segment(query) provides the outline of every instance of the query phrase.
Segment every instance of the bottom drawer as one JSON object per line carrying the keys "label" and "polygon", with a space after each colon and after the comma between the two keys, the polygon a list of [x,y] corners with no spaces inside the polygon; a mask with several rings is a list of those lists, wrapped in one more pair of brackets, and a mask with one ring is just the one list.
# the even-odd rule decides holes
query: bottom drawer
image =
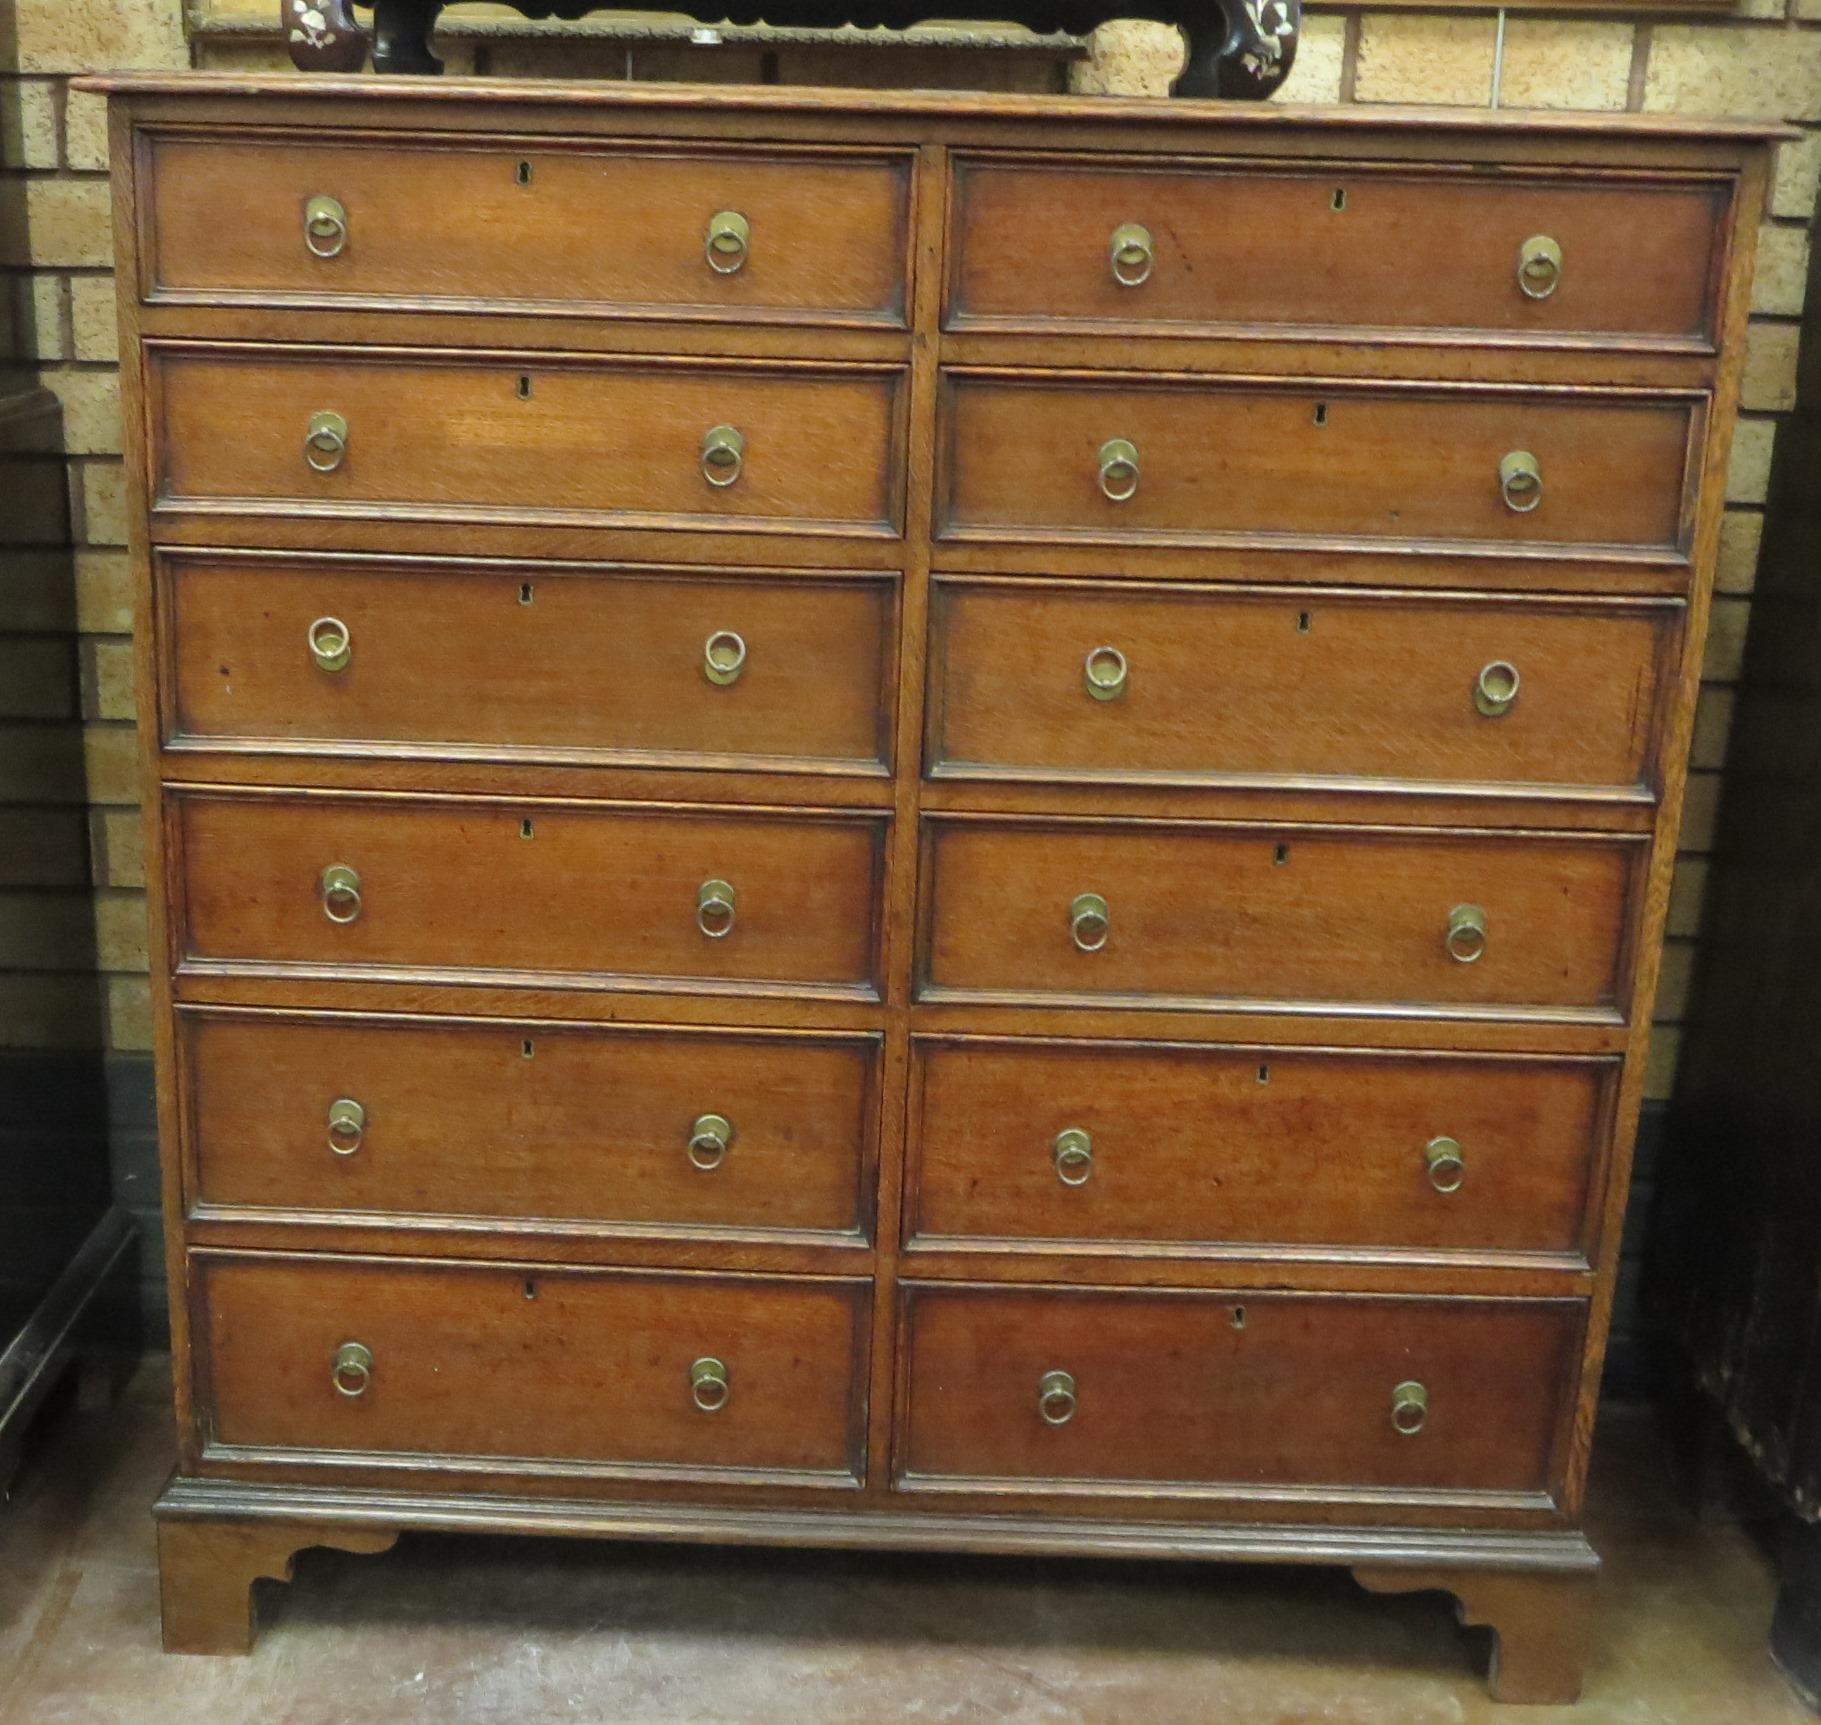
{"label": "bottom drawer", "polygon": [[1540,1508],[1557,1480],[1585,1311],[1582,1301],[1000,1289],[907,1285],[902,1320],[909,1389],[897,1465],[899,1485],[925,1489],[1008,1489],[1061,1493],[1169,1484],[1245,1493],[1263,1488],[1500,1496]]}
{"label": "bottom drawer", "polygon": [[866,1282],[468,1265],[422,1266],[339,1258],[198,1253],[193,1262],[212,1446],[474,1461],[559,1463],[610,1471],[716,1473],[784,1472],[812,1484],[854,1485],[863,1451]]}

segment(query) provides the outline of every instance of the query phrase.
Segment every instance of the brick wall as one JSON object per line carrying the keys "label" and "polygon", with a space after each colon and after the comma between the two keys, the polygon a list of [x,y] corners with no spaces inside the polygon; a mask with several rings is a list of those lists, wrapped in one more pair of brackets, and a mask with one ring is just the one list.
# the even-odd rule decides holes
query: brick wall
{"label": "brick wall", "polygon": [[[149,1045],[142,860],[135,807],[129,605],[106,189],[106,141],[100,102],[68,92],[68,75],[95,67],[287,67],[276,39],[186,31],[181,0],[16,0],[16,45],[0,30],[0,263],[27,349],[64,405],[72,524],[79,548],[73,622],[80,639],[76,688],[16,670],[0,643],[0,801],[17,800],[32,768],[9,703],[29,697],[81,721],[93,875],[92,925],[62,935],[39,924],[0,880],[0,1046],[54,1045],[69,1034],[85,984],[76,961],[91,950],[99,965],[107,1044],[116,1058],[122,1178],[134,1192],[152,1194],[144,1053]],[[1434,103],[1686,113],[1785,119],[1805,126],[1804,141],[1783,148],[1762,238],[1744,396],[1674,897],[1647,1094],[1660,1103],[1670,1091],[1696,938],[1732,700],[1749,612],[1772,449],[1779,418],[1793,403],[1796,347],[1821,159],[1821,0],[1742,0],[1736,11],[1713,19],[1509,16],[1501,38],[1495,13],[1326,10],[1308,16],[1298,63],[1279,99],[1295,102]],[[1053,87],[1065,74],[1054,56],[941,49],[798,50],[768,56],[751,46],[642,48],[452,37],[443,49],[452,70],[515,74]],[[1078,90],[1163,94],[1181,53],[1176,33],[1160,25],[1108,25],[1068,75]],[[13,627],[30,591],[0,576],[0,632]],[[197,16],[230,22],[265,0],[205,0]],[[1653,1131],[1648,1120],[1639,1183],[1649,1185]]]}

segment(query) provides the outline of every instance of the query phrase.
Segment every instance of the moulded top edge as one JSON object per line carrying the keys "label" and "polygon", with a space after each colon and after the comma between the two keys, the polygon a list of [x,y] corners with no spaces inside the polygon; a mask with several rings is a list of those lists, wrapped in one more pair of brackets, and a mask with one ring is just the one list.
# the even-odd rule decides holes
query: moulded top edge
{"label": "moulded top edge", "polygon": [[562,107],[605,111],[685,108],[702,113],[781,113],[953,119],[1142,123],[1152,125],[1228,126],[1250,130],[1327,130],[1339,133],[1448,132],[1649,138],[1743,142],[1796,140],[1802,134],[1782,121],[1671,115],[1452,107],[1304,106],[1249,101],[775,86],[424,77],[397,75],[248,74],[233,72],[109,72],[84,75],[72,86],[82,93],[129,96],[203,96],[270,100],[303,97],[374,102]]}

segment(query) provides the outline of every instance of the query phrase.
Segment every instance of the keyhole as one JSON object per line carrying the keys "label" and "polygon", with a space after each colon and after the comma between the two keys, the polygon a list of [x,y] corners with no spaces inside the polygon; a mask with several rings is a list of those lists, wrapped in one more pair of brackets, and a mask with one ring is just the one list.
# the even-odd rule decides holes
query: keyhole
{"label": "keyhole", "polygon": [[1347,199],[1346,189],[1343,187],[1334,189],[1331,200],[1331,209],[1336,212],[1342,212],[1346,209]]}
{"label": "keyhole", "polygon": [[521,1046],[521,1056],[525,1059],[532,1059],[535,1053],[534,1042],[530,1039],[523,1039]]}
{"label": "keyhole", "polygon": [[1231,1321],[1234,1329],[1243,1331],[1246,1326],[1247,1315],[1246,1308],[1242,1305],[1231,1308]]}
{"label": "keyhole", "polygon": [[521,605],[530,605],[533,601],[534,588],[531,582],[523,582],[519,590],[518,601]]}
{"label": "keyhole", "polygon": [[534,823],[529,817],[521,820],[520,835],[522,839],[530,839],[534,837]]}
{"label": "keyhole", "polygon": [[1275,866],[1283,866],[1287,864],[1290,858],[1290,847],[1288,843],[1278,843],[1275,847],[1273,861]]}
{"label": "keyhole", "polygon": [[516,174],[516,183],[520,186],[528,186],[532,179],[532,164],[528,161],[522,160],[517,163]]}
{"label": "keyhole", "polygon": [[1310,633],[1312,626],[1312,613],[1305,611],[1298,613],[1297,630],[1301,633]]}
{"label": "keyhole", "polygon": [[534,1280],[528,1279],[524,1283],[524,1296],[526,1300],[535,1300],[537,1296],[537,1288]]}
{"label": "keyhole", "polygon": [[1328,420],[1328,407],[1326,403],[1317,403],[1314,409],[1313,422],[1316,427],[1325,427]]}
{"label": "keyhole", "polygon": [[518,379],[517,386],[517,394],[519,399],[523,400],[530,399],[532,392],[532,385],[530,376],[521,374]]}
{"label": "keyhole", "polygon": [[1261,1064],[1257,1070],[1257,1082],[1261,1085],[1269,1084],[1271,1076],[1271,1070],[1269,1064]]}

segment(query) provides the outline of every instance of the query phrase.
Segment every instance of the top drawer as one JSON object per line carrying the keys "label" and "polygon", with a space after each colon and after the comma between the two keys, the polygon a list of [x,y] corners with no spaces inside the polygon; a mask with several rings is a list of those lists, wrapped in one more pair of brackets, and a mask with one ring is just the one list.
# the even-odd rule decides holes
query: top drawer
{"label": "top drawer", "polygon": [[150,300],[639,315],[740,321],[903,325],[909,157],[782,150],[568,147],[545,140],[413,144],[311,143],[256,132],[211,138],[158,136],[149,143],[149,232],[143,236],[141,294]]}
{"label": "top drawer", "polygon": [[1422,335],[1453,331],[1533,344],[1712,346],[1719,237],[1731,191],[1724,180],[1547,180],[1453,169],[1423,174],[1337,164],[1327,169],[1155,168],[973,161],[957,168],[949,326],[1117,325],[1179,334],[1201,327],[1309,330],[1369,327]]}

